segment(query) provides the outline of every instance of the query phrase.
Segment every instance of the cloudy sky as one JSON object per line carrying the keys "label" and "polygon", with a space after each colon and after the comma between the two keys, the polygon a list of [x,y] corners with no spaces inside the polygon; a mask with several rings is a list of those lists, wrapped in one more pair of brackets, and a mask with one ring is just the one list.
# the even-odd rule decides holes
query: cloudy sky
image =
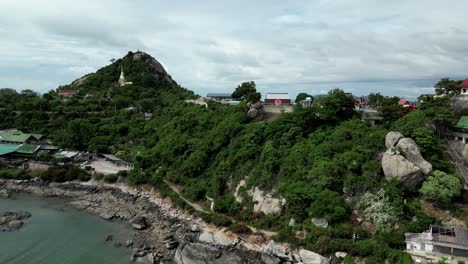
{"label": "cloudy sky", "polygon": [[122,57],[130,50],[144,50],[159,60],[178,83],[203,95],[208,92],[230,92],[242,81],[254,80],[262,93],[287,91],[292,96],[301,91],[319,94],[336,87],[361,95],[379,91],[387,95],[397,95],[411,99],[422,93],[431,93],[433,84],[442,77],[461,78],[468,77],[468,20],[466,16],[468,0],[391,0],[339,0],[279,1],[275,0],[237,1],[207,0],[198,1],[188,0],[159,1],[155,0],[0,0],[0,87],[26,88],[44,92],[70,82],[109,63],[109,59]]}

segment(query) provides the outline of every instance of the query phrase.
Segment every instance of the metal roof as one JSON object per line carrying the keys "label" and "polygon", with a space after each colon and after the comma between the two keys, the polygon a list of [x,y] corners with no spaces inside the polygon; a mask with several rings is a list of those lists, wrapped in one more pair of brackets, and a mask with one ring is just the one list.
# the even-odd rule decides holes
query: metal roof
{"label": "metal roof", "polygon": [[18,145],[10,144],[0,144],[0,156],[15,152]]}
{"label": "metal roof", "polygon": [[34,145],[22,144],[17,147],[16,152],[23,154],[34,154],[39,148],[40,150],[40,146],[36,145]]}
{"label": "metal roof", "polygon": [[58,153],[52,156],[59,159],[62,158],[72,158],[78,155],[79,154],[78,152],[70,151],[62,151]]}
{"label": "metal roof", "polygon": [[468,116],[462,116],[459,120],[455,126],[457,128],[468,129]]}
{"label": "metal roof", "polygon": [[289,93],[267,93],[266,98],[267,99],[290,99],[289,95],[287,94]]}
{"label": "metal roof", "polygon": [[42,138],[44,136],[41,134],[27,134],[20,131],[3,131],[5,132],[0,132],[0,140],[6,141],[8,142],[23,143],[25,142],[32,137],[38,140]]}
{"label": "metal roof", "polygon": [[113,155],[109,154],[102,154],[104,157],[110,160],[115,161],[122,161],[121,159]]}

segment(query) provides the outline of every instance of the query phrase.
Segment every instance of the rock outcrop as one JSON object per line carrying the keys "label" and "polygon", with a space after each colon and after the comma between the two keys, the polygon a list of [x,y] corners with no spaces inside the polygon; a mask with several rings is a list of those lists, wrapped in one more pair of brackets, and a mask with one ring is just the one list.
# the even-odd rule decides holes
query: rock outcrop
{"label": "rock outcrop", "polygon": [[388,147],[387,151],[383,154],[382,161],[382,167],[384,174],[387,178],[394,177],[400,180],[407,189],[415,191],[428,175],[432,173],[432,165],[423,158],[418,147],[413,139],[404,137],[398,132],[389,132],[386,137],[386,146]]}
{"label": "rock outcrop", "polygon": [[303,264],[328,264],[330,263],[329,259],[326,258],[314,252],[302,249],[299,251],[299,255]]}
{"label": "rock outcrop", "polygon": [[396,132],[392,131],[386,134],[385,142],[386,148],[390,148],[396,145],[400,139],[404,138],[404,135],[399,132]]}
{"label": "rock outcrop", "polygon": [[[0,190],[5,190],[13,195],[18,192],[30,193],[47,197],[62,197],[70,200],[69,204],[81,210],[95,214],[105,219],[119,220],[127,223],[135,228],[135,236],[130,240],[116,241],[111,234],[105,240],[112,243],[116,246],[126,246],[134,252],[130,259],[136,263],[184,263],[250,263],[254,264],[261,263],[261,254],[253,245],[235,238],[230,238],[221,231],[206,231],[208,225],[201,220],[187,214],[172,205],[152,195],[153,191],[145,191],[121,185],[90,182],[84,183],[78,182],[48,183],[37,180],[26,181],[6,180],[0,179]],[[22,213],[0,215],[0,228],[19,228],[23,224],[15,221],[23,221],[27,215]],[[216,259],[211,262],[199,262],[207,259]],[[178,257],[174,257],[178,249]]]}
{"label": "rock outcrop", "polygon": [[263,114],[263,106],[261,102],[256,102],[258,103],[253,103],[249,104],[249,109],[247,113],[247,116],[251,119],[255,121],[259,121],[263,119],[264,115]]}
{"label": "rock outcrop", "polygon": [[254,207],[254,212],[262,212],[267,215],[270,214],[277,214],[281,213],[282,208],[286,202],[287,201],[283,198],[280,197],[275,199],[271,193],[266,193],[258,188],[259,187],[256,187],[252,190],[248,190],[248,194],[252,196],[252,199],[255,204]]}
{"label": "rock outcrop", "polygon": [[28,212],[7,212],[1,215],[0,216],[0,227],[2,231],[12,231],[20,229],[23,225],[24,223],[23,221],[31,217],[31,214]]}

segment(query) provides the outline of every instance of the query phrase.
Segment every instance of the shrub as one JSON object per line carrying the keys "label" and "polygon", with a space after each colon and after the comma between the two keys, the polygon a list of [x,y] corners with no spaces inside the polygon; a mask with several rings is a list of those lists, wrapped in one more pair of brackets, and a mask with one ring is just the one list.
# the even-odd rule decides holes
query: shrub
{"label": "shrub", "polygon": [[233,233],[240,234],[251,234],[252,232],[250,228],[242,224],[238,223],[233,223],[229,228]]}
{"label": "shrub", "polygon": [[62,166],[58,167],[51,167],[46,171],[40,174],[40,178],[46,181],[59,182],[71,181],[76,180],[83,181],[87,181],[91,179],[91,176],[85,171],[77,167],[73,166]]}
{"label": "shrub", "polygon": [[434,201],[442,205],[448,205],[453,199],[461,194],[461,190],[462,186],[460,180],[457,176],[449,174],[439,171],[434,171],[432,175],[426,180],[420,190],[420,192],[426,199]]}
{"label": "shrub", "polygon": [[104,181],[110,183],[114,183],[118,180],[118,176],[115,174],[111,174],[109,175],[105,175],[103,178]]}
{"label": "shrub", "polygon": [[30,179],[31,177],[29,174],[24,171],[16,169],[6,168],[1,168],[0,166],[0,178],[10,179],[23,180]]}

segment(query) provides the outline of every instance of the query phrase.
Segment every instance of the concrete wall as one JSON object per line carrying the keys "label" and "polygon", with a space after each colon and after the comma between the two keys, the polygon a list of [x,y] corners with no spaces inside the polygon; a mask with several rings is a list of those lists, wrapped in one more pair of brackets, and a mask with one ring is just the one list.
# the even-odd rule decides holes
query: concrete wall
{"label": "concrete wall", "polygon": [[293,105],[280,106],[270,105],[263,105],[263,111],[266,113],[274,113],[278,114],[285,113],[290,113],[294,111]]}
{"label": "concrete wall", "polygon": [[406,245],[406,249],[409,251],[418,251],[429,252],[433,252],[434,248],[435,247],[431,244],[419,242],[407,242]]}
{"label": "concrete wall", "polygon": [[39,172],[43,171],[47,171],[51,166],[50,164],[39,163],[35,162],[29,162],[29,170],[32,171],[39,171]]}

